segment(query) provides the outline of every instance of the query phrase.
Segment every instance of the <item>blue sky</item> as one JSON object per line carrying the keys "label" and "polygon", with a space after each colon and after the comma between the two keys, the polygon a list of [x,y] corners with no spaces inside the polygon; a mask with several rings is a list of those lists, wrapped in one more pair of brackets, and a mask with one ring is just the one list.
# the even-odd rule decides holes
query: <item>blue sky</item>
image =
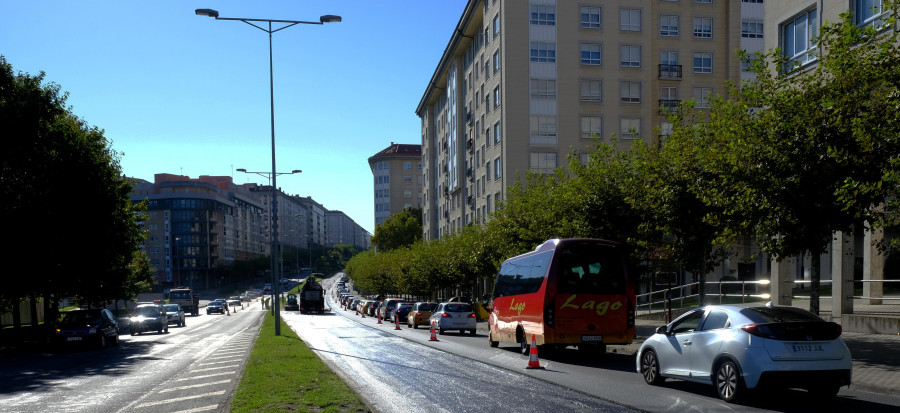
{"label": "blue sky", "polygon": [[268,183],[265,177],[233,171],[239,167],[252,171],[271,171],[271,150],[268,34],[243,22],[218,20],[194,15],[197,8],[214,8],[224,17],[318,21],[320,14],[342,15],[342,23],[294,26],[273,34],[275,102],[276,169],[280,172],[301,169],[303,174],[282,176],[276,181],[285,193],[312,197],[330,210],[341,210],[370,232],[374,230],[372,175],[366,159],[392,143],[420,143],[420,123],[414,111],[465,6],[467,0],[372,1],[368,0],[288,1],[126,1],[0,0],[0,51],[15,70],[35,74],[44,71],[47,79],[70,93],[68,105],[89,124],[103,129],[120,155],[124,174],[152,181],[155,173],[234,176],[236,183]]}

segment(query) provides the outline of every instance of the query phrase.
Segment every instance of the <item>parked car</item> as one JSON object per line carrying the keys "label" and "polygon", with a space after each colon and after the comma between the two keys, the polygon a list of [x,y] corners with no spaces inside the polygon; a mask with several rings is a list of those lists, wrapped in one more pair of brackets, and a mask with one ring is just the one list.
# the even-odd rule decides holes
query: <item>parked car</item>
{"label": "parked car", "polygon": [[223,298],[216,298],[216,299],[212,301],[217,302],[221,304],[226,312],[230,311],[228,301],[227,303],[227,299]]}
{"label": "parked car", "polygon": [[58,345],[83,344],[91,344],[103,348],[109,345],[117,345],[119,330],[114,315],[108,309],[87,309],[85,310],[73,310],[63,313],[56,326],[55,333],[55,340]]}
{"label": "parked car", "polygon": [[131,320],[131,335],[138,335],[144,332],[155,330],[159,333],[168,332],[168,318],[163,304],[156,303],[152,304],[139,304],[134,310]]}
{"label": "parked car", "polygon": [[427,302],[418,302],[413,305],[413,310],[408,313],[407,318],[407,326],[415,329],[421,325],[430,325],[429,319],[433,310],[437,307],[437,303]]}
{"label": "parked car", "polygon": [[167,315],[168,319],[168,324],[174,324],[178,326],[184,327],[186,325],[185,320],[185,314],[183,308],[178,304],[165,304],[165,311]]}
{"label": "parked car", "polygon": [[229,297],[226,301],[229,307],[231,307],[231,311],[235,312],[240,308],[242,307],[242,303],[239,296],[231,296],[233,297]]}
{"label": "parked car", "polygon": [[387,299],[382,302],[378,309],[378,315],[385,321],[391,321],[395,308],[396,310],[397,303],[401,301],[397,299]]}
{"label": "parked car", "polygon": [[369,316],[376,317],[378,308],[381,305],[382,301],[376,299],[368,309],[367,315]]}
{"label": "parked car", "polygon": [[252,298],[251,292],[248,291],[243,293],[240,296],[240,300],[243,302],[249,302],[253,299]]}
{"label": "parked car", "polygon": [[408,319],[406,318],[413,308],[414,303],[410,302],[399,302],[395,308],[393,316],[398,320],[404,321]]}
{"label": "parked car", "polygon": [[852,363],[849,349],[840,337],[842,330],[839,324],[828,322],[809,312],[795,307],[772,306],[771,303],[764,305],[709,305],[689,311],[667,325],[659,327],[655,334],[645,340],[637,354],[636,368],[648,384],[659,385],[668,377],[714,385],[720,399],[732,403],[744,397],[748,390],[770,385],[789,388],[803,388],[818,397],[834,397],[841,387],[851,384]]}
{"label": "parked car", "polygon": [[206,306],[206,311],[207,315],[215,313],[224,314],[226,313],[225,307],[221,302],[213,301]]}
{"label": "parked car", "polygon": [[476,318],[472,305],[467,303],[447,302],[438,304],[429,319],[429,324],[434,324],[439,333],[443,335],[446,330],[459,330],[462,335],[467,329],[471,335],[476,335]]}

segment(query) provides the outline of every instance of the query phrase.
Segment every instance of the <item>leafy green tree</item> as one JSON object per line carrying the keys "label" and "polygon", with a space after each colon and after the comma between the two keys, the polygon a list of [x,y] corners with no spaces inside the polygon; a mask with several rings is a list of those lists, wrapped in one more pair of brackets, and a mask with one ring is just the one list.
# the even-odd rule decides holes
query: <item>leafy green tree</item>
{"label": "leafy green tree", "polygon": [[[710,224],[724,226],[729,232],[755,235],[762,249],[779,259],[804,253],[812,256],[812,290],[811,311],[818,313],[819,255],[826,251],[835,231],[851,232],[857,228],[895,225],[898,215],[897,191],[900,180],[900,59],[897,31],[855,26],[849,13],[844,13],[839,22],[823,24],[818,40],[821,52],[813,65],[802,67],[789,61],[777,49],[755,57],[756,81],[732,89],[728,100],[715,101],[709,113],[709,121],[686,125],[675,137],[690,140],[681,142],[707,151],[695,188],[704,203],[722,208],[720,213],[708,216]],[[896,16],[896,4],[885,1],[888,16]],[[893,27],[895,19],[891,17],[885,27]]]}
{"label": "leafy green tree", "polygon": [[376,226],[374,234],[372,238],[372,242],[379,251],[388,251],[397,248],[411,245],[422,238],[422,210],[407,208],[400,212],[391,215],[382,223]]}
{"label": "leafy green tree", "polygon": [[129,196],[131,184],[122,174],[117,153],[111,149],[103,131],[77,117],[65,106],[67,95],[55,84],[44,84],[44,75],[13,74],[13,66],[0,56],[0,122],[7,144],[0,157],[0,210],[7,222],[6,232],[13,235],[1,258],[11,267],[24,270],[3,272],[4,287],[0,292],[6,305],[28,296],[60,297],[67,296],[79,297],[86,303],[100,303],[116,299],[127,293],[122,287],[131,274],[129,267],[143,238],[138,222],[142,204],[132,205]]}

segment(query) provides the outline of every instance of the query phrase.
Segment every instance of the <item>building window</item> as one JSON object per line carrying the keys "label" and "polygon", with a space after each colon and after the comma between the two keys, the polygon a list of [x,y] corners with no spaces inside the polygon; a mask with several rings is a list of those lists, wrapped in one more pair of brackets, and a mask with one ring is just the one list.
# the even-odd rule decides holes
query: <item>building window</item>
{"label": "building window", "polygon": [[495,180],[499,180],[502,176],[501,167],[501,161],[500,157],[496,157],[494,161],[494,178]]}
{"label": "building window", "polygon": [[602,102],[602,80],[582,79],[580,82],[580,97],[581,101],[592,102]]}
{"label": "building window", "polygon": [[531,97],[538,99],[556,99],[556,80],[552,79],[530,79],[531,87]]}
{"label": "building window", "polygon": [[555,116],[543,115],[532,115],[530,118],[530,127],[532,136],[557,136],[557,119]]}
{"label": "building window", "polygon": [[601,28],[601,8],[597,7],[581,7],[580,16],[581,24],[581,28],[586,28],[597,29]]}
{"label": "building window", "polygon": [[580,121],[581,126],[580,127],[581,139],[591,139],[595,137],[602,137],[601,132],[602,121],[600,116],[581,116]]}
{"label": "building window", "polygon": [[782,26],[783,52],[787,58],[793,62],[797,62],[802,65],[810,62],[816,59],[815,52],[816,45],[813,42],[817,33],[817,9],[812,9],[783,24]]}
{"label": "building window", "polygon": [[620,102],[627,103],[641,103],[641,83],[636,81],[621,81],[620,84]]}
{"label": "building window", "polygon": [[641,47],[633,45],[625,45],[620,47],[620,62],[621,66],[626,67],[641,67]]}
{"label": "building window", "polygon": [[693,34],[695,38],[712,38],[712,23],[713,25],[712,18],[706,17],[694,17],[693,20]]}
{"label": "building window", "polygon": [[494,95],[494,108],[499,108],[501,101],[500,89],[499,85],[494,88],[493,97]]}
{"label": "building window", "polygon": [[660,36],[679,36],[679,16],[675,15],[664,15],[660,17]]}
{"label": "building window", "polygon": [[623,31],[641,31],[641,9],[620,9],[620,29]]}
{"label": "building window", "polygon": [[500,121],[499,121],[494,124],[494,138],[495,144],[500,144],[502,139],[501,134],[501,126]]}
{"label": "building window", "polygon": [[412,168],[412,163],[409,161],[405,161],[403,165],[403,170],[411,170]]}
{"label": "building window", "polygon": [[883,5],[883,0],[851,0],[851,10],[853,13],[854,22],[859,26],[868,26],[881,27],[885,22],[885,11]]}
{"label": "building window", "polygon": [[493,69],[495,73],[500,70],[500,57],[499,50],[493,54]]}
{"label": "building window", "polygon": [[404,174],[403,179],[404,184],[412,184],[412,176],[410,175],[405,175]]}
{"label": "building window", "polygon": [[623,139],[637,139],[640,135],[640,118],[620,118],[620,134]]}
{"label": "building window", "polygon": [[703,87],[694,87],[694,99],[696,102],[696,108],[709,108],[709,102],[711,98],[713,92],[713,88]]}
{"label": "building window", "polygon": [[556,62],[556,47],[555,43],[541,42],[530,42],[530,62]]}
{"label": "building window", "polygon": [[741,36],[745,38],[763,38],[763,21],[755,19],[743,19],[741,25]]}
{"label": "building window", "polygon": [[712,73],[712,52],[695,52],[693,55],[693,69],[694,73]]}
{"label": "building window", "polygon": [[581,53],[581,58],[580,63],[586,65],[601,65],[602,61],[601,55],[602,53],[602,48],[600,44],[584,43],[580,45]]}
{"label": "building window", "polygon": [[404,190],[403,193],[403,198],[408,199],[412,198],[412,191],[410,190]]}
{"label": "building window", "polygon": [[714,1],[710,0],[692,0],[696,3],[699,3],[710,4]]}
{"label": "building window", "polygon": [[660,136],[663,137],[668,137],[672,135],[673,131],[673,125],[671,122],[667,121],[662,121],[660,124]]}
{"label": "building window", "polygon": [[553,173],[557,165],[557,154],[554,152],[534,152],[530,154],[530,169],[537,172],[546,174]]}
{"label": "building window", "polygon": [[530,24],[551,26],[555,25],[556,9],[554,5],[540,5],[532,4],[530,7]]}
{"label": "building window", "polygon": [[495,38],[500,32],[500,19],[499,15],[496,15],[493,19],[493,24],[492,22],[493,28],[493,32]]}

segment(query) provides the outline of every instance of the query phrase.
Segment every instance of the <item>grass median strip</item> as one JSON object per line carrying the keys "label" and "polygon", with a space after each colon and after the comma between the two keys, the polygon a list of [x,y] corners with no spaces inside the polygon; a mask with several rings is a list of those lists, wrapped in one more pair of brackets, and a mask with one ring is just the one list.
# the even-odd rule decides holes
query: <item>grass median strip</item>
{"label": "grass median strip", "polygon": [[282,320],[280,337],[274,335],[274,317],[268,313],[246,366],[243,377],[232,400],[231,412],[364,412],[369,410],[354,391],[335,374]]}

